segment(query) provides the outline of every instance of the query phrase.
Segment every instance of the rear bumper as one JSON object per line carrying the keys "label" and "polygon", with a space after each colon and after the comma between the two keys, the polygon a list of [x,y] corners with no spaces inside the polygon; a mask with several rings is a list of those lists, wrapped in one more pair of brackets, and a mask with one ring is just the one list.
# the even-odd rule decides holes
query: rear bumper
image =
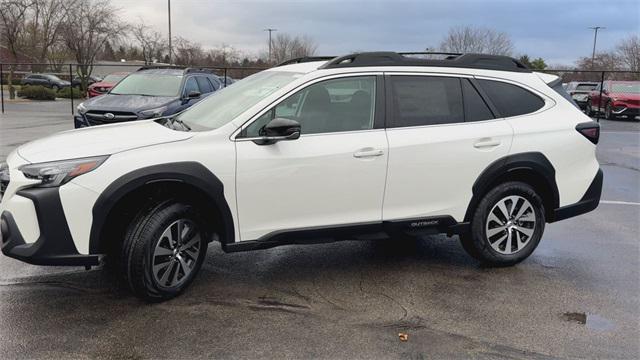
{"label": "rear bumper", "polygon": [[603,180],[603,173],[601,169],[598,169],[598,172],[584,195],[579,202],[555,209],[553,213],[553,218],[548,222],[553,222],[566,219],[572,217],[586,213],[596,209],[599,204],[601,196]]}
{"label": "rear bumper", "polygon": [[19,191],[18,195],[28,198],[33,201],[37,217],[37,221],[40,232],[39,238],[34,243],[26,243],[11,213],[5,209],[0,215],[0,242],[3,254],[30,264],[41,265],[95,266],[101,264],[101,255],[83,255],[78,253],[72,238],[64,213],[60,199],[58,188],[34,188]]}

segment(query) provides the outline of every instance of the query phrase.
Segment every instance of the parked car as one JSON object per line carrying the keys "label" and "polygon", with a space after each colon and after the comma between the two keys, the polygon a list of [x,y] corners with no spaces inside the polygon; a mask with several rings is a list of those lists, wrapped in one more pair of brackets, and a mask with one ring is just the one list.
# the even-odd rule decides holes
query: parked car
{"label": "parked car", "polygon": [[600,83],[598,82],[570,82],[565,89],[569,94],[573,100],[582,110],[586,110],[589,95],[591,91],[595,89]]}
{"label": "parked car", "polygon": [[590,92],[585,112],[592,117],[596,112],[603,113],[605,118],[610,120],[614,120],[620,117],[625,116],[631,120],[640,115],[640,81],[604,81],[602,91],[602,97],[600,97],[600,86],[598,85],[594,90]]}
{"label": "parked car", "polygon": [[56,91],[66,87],[70,87],[70,82],[65,80],[60,79],[58,76],[51,74],[43,74],[28,74],[23,77],[21,81],[21,85],[27,86],[28,85],[37,85],[46,87],[51,88]]}
{"label": "parked car", "polygon": [[[99,76],[90,75],[87,79],[87,84],[89,85],[102,81],[102,80]],[[72,81],[71,83],[73,87],[80,87],[82,82],[82,78],[79,76],[75,76]]]}
{"label": "parked car", "polygon": [[129,72],[116,72],[106,76],[100,81],[92,83],[88,88],[87,92],[89,97],[93,97],[101,95],[106,93],[115,85],[129,74]]}
{"label": "parked car", "polygon": [[[603,176],[595,155],[600,127],[569,101],[558,76],[533,72],[516,60],[505,56],[466,54],[439,60],[416,59],[391,52],[354,54],[325,61],[304,62],[275,67],[250,76],[176,116],[64,132],[23,145],[10,154],[0,176],[6,189],[0,204],[2,251],[5,255],[34,264],[95,266],[107,260],[135,294],[152,302],[179,295],[191,283],[201,267],[210,242],[218,241],[226,252],[257,250],[283,245],[362,239],[371,240],[436,233],[459,234],[464,250],[481,262],[495,266],[511,266],[529,257],[542,239],[545,224],[589,212],[599,205]],[[155,69],[132,74],[101,99],[170,88],[178,92],[178,80],[167,76],[182,77],[181,82],[204,74]]]}
{"label": "parked car", "polygon": [[232,84],[238,80],[232,78],[228,76],[220,76],[219,79],[221,83],[225,86],[228,86]]}
{"label": "parked car", "polygon": [[206,97],[221,87],[218,77],[209,71],[189,68],[161,67],[145,67],[127,76],[119,82],[104,95],[89,99],[77,106],[77,113],[74,117],[74,123],[76,128],[120,122],[155,118],[175,114],[193,105]]}

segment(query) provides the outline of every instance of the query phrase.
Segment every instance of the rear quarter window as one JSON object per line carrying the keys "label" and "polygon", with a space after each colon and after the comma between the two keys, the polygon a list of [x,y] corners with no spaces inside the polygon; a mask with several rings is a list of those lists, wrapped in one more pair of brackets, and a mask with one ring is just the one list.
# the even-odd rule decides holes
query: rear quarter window
{"label": "rear quarter window", "polygon": [[498,111],[501,117],[509,117],[527,114],[537,111],[544,106],[544,101],[540,97],[521,87],[508,83],[497,81],[478,79],[478,82]]}

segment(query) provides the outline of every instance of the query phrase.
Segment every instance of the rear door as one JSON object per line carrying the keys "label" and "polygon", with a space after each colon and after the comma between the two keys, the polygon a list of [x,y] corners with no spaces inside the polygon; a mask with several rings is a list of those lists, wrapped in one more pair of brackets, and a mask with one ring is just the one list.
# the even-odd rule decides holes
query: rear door
{"label": "rear door", "polygon": [[513,134],[510,124],[502,119],[496,119],[490,107],[479,93],[472,79],[453,76],[395,73],[386,75],[387,103],[387,135],[389,143],[389,157],[388,174],[382,218],[387,221],[398,221],[438,216],[451,216],[458,221],[462,221],[472,195],[472,186],[484,169],[496,160],[508,154]]}

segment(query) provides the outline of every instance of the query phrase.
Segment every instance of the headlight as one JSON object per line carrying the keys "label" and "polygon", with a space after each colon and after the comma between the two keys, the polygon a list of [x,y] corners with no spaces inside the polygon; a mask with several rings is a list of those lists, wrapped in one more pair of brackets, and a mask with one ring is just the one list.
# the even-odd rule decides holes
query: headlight
{"label": "headlight", "polygon": [[77,106],[77,110],[79,114],[85,114],[87,112],[87,108],[85,107],[83,103],[81,103]]}
{"label": "headlight", "polygon": [[19,169],[27,178],[41,180],[39,187],[54,187],[62,185],[74,178],[78,176],[92,171],[101,165],[109,156],[99,156],[95,157],[76,159],[34,164],[23,165]]}
{"label": "headlight", "polygon": [[145,117],[149,117],[153,118],[154,117],[160,117],[166,111],[168,107],[166,106],[156,108],[142,111],[139,113]]}

